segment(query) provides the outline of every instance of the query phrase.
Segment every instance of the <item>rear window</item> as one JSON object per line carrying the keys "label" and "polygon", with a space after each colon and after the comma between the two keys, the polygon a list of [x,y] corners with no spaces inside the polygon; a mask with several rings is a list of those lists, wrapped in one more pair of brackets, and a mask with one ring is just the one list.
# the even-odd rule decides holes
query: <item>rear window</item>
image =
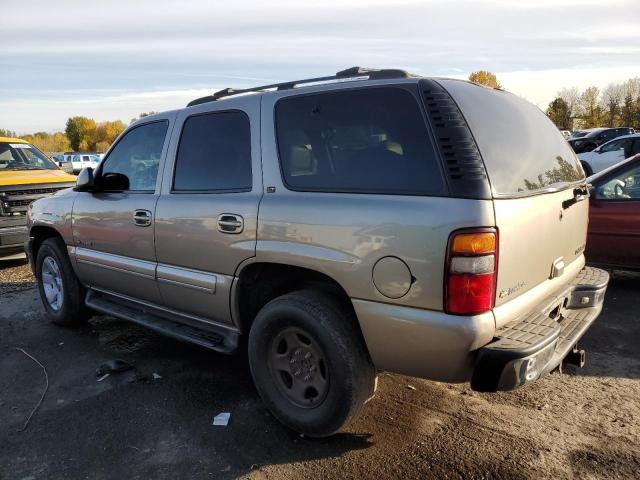
{"label": "rear window", "polygon": [[416,100],[409,92],[399,88],[382,88],[338,91],[285,98],[276,104],[276,124],[278,145],[284,181],[291,189],[300,190],[363,193],[415,194],[436,194],[442,192],[445,187],[435,152],[429,138],[424,120]]}
{"label": "rear window", "polygon": [[441,82],[459,106],[468,123],[477,143],[485,164],[494,193],[498,195],[522,195],[531,194],[552,188],[560,188],[584,179],[584,174],[572,149],[555,126],[539,108],[513,94],[501,91],[485,88],[462,81],[442,80]]}

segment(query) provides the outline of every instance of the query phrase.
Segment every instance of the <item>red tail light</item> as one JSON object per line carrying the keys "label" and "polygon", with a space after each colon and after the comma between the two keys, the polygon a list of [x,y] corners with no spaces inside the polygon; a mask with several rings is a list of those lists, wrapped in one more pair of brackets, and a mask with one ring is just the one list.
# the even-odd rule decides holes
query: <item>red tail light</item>
{"label": "red tail light", "polygon": [[447,313],[462,315],[478,314],[492,309],[494,305],[496,285],[498,253],[497,231],[492,228],[479,228],[454,232],[449,239],[445,277],[445,309]]}

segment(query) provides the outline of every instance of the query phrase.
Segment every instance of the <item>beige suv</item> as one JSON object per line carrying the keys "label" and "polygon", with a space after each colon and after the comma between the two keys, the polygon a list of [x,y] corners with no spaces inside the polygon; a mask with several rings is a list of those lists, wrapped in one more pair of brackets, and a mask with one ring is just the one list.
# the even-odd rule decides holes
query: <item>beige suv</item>
{"label": "beige suv", "polygon": [[176,338],[224,353],[236,351],[246,336],[251,371],[258,391],[271,412],[290,428],[311,436],[327,436],[344,427],[374,393],[376,370],[385,370],[445,382],[467,382],[480,391],[510,390],[537,379],[566,361],[581,364],[585,356],[576,343],[601,311],[608,273],[585,266],[584,255],[589,203],[583,170],[562,135],[538,108],[509,93],[458,80],[421,78],[399,70],[368,70],[352,68],[332,76],[239,90],[228,89],[191,102],[186,108],[145,117],[132,125],[117,139],[96,171],[84,169],[75,187],[31,204],[28,250],[46,311],[53,322],[68,325],[84,322],[95,311],[135,322]]}

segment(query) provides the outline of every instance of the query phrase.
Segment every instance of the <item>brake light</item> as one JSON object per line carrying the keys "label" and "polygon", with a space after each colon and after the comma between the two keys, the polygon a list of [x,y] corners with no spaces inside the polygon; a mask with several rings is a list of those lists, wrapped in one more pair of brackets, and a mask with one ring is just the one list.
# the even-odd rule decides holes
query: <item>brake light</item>
{"label": "brake light", "polygon": [[492,309],[494,305],[496,285],[498,254],[497,241],[497,231],[492,228],[481,228],[470,230],[464,230],[453,233],[449,240],[445,276],[445,309],[447,313],[463,315],[478,314]]}

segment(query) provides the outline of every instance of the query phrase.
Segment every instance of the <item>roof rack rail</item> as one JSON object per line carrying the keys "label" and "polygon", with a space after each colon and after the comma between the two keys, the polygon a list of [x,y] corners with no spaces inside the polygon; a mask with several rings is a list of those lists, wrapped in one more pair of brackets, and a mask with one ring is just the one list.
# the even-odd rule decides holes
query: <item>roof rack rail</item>
{"label": "roof rack rail", "polygon": [[305,79],[241,89],[228,88],[218,91],[211,95],[199,98],[192,101],[187,104],[188,107],[221,99],[229,96],[252,92],[263,92],[269,90],[285,90],[294,88],[299,85],[313,83],[335,81],[352,78],[366,77],[370,80],[388,79],[397,78],[408,78],[413,76],[404,70],[396,69],[372,69],[355,66],[338,72],[334,75],[328,76]]}

